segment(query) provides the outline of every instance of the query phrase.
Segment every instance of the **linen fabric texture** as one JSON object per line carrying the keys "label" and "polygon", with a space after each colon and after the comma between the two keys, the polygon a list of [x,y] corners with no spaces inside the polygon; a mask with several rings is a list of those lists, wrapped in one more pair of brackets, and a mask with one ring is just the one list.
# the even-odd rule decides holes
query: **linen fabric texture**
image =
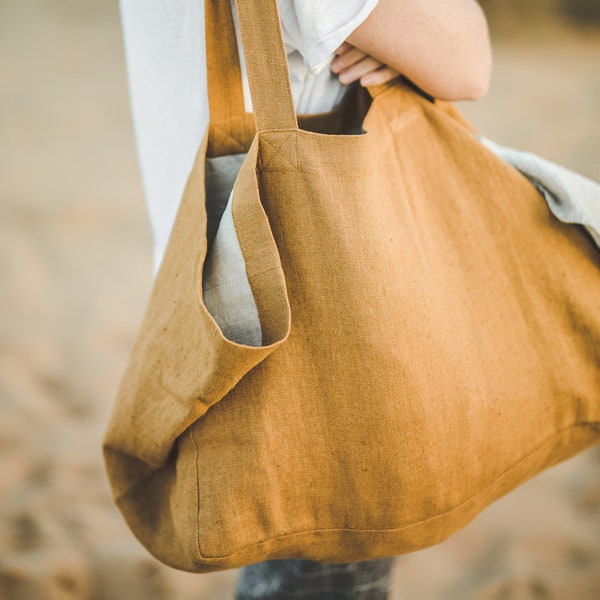
{"label": "linen fabric texture", "polygon": [[[337,563],[369,560],[414,551],[440,542],[470,522],[482,509],[535,474],[599,441],[600,433],[600,253],[581,227],[562,223],[550,211],[534,184],[477,141],[469,125],[451,105],[432,101],[404,82],[349,94],[334,113],[296,121],[275,0],[238,0],[237,7],[255,115],[244,114],[239,65],[228,0],[206,2],[211,123],[194,164],[164,259],[123,379],[105,438],[104,453],[115,500],[137,538],[160,560],[177,568],[204,573],[274,559],[292,558]],[[214,258],[207,244],[206,160],[247,152],[233,186],[231,217],[260,326],[260,340],[242,344],[222,329],[207,308],[202,287],[205,268]],[[362,123],[363,135],[343,135]]]}
{"label": "linen fabric texture", "polygon": [[560,220],[566,223],[572,223],[582,225],[594,241],[600,248],[600,184],[578,173],[528,152],[502,146],[482,136],[478,136],[485,146],[508,163],[520,171],[527,179],[531,181],[544,197],[552,213]]}
{"label": "linen fabric texture", "polygon": [[[119,0],[133,116],[144,191],[154,239],[154,266],[156,272],[162,259],[185,184],[209,120],[209,106],[206,90],[206,54],[204,30],[204,8],[202,0]],[[367,17],[377,4],[377,0],[278,0],[278,4],[288,61],[292,92],[299,113],[317,113],[331,110],[336,105],[346,89],[330,71],[329,67],[335,50]],[[245,73],[242,68],[244,97],[247,111],[251,112],[249,91]]]}

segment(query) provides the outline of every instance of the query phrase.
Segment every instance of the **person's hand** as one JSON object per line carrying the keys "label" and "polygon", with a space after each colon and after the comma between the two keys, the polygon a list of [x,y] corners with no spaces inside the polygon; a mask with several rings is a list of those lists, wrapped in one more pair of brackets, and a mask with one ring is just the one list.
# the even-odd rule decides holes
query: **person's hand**
{"label": "person's hand", "polygon": [[346,85],[358,80],[362,86],[373,86],[387,83],[398,77],[400,74],[371,56],[363,52],[345,41],[335,52],[336,58],[332,61],[331,68],[332,72],[338,75],[340,82]]}

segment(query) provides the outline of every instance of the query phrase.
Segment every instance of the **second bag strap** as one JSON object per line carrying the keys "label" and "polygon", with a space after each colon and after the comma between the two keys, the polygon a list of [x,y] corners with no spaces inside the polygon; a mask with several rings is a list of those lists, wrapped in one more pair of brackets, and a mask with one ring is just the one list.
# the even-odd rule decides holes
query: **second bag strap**
{"label": "second bag strap", "polygon": [[[289,77],[287,58],[281,30],[277,0],[236,0],[236,4],[257,131],[273,129],[298,129],[297,121]],[[205,0],[206,45],[209,101],[212,121],[222,121],[245,114],[238,51],[229,0]]]}
{"label": "second bag strap", "polygon": [[229,0],[205,0],[205,26],[206,48],[207,81],[210,115],[210,122],[215,123],[226,122],[234,118],[244,116],[245,111],[240,63],[233,17]]}

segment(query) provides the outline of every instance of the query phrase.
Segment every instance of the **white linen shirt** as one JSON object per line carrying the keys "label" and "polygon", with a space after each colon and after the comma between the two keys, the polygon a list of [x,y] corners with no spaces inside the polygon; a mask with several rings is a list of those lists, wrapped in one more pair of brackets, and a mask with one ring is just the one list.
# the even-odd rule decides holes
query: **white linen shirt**
{"label": "white linen shirt", "polygon": [[[206,79],[203,0],[120,0],[122,23],[135,131],[143,185],[154,238],[154,267],[158,268],[166,246],[184,187],[209,119]],[[315,113],[330,110],[337,104],[346,89],[328,69],[335,49],[367,18],[379,0],[278,0],[283,33],[289,62],[292,91],[298,113]],[[244,74],[244,90],[246,105],[250,111],[251,105],[247,81]]]}

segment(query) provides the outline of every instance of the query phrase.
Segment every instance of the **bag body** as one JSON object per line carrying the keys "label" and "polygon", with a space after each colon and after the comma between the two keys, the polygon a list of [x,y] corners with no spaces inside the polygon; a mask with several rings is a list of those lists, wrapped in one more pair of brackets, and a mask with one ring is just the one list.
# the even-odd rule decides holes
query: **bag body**
{"label": "bag body", "polygon": [[[402,82],[372,90],[372,102],[358,90],[334,113],[296,123],[275,0],[236,1],[257,125],[245,114],[228,0],[206,3],[211,126],[199,152],[182,200],[173,232],[122,382],[105,439],[105,459],[116,502],[136,536],[161,561],[184,570],[206,572],[278,558],[304,558],[328,562],[352,562],[406,553],[438,543],[469,523],[486,506],[537,473],[599,441],[600,433],[600,253],[582,228],[558,222],[533,184],[481,145],[454,107],[430,100]],[[231,219],[261,332],[243,344],[224,329],[207,308],[203,277],[211,256],[207,243],[206,166],[214,158],[246,152],[231,195]],[[364,134],[343,135],[361,121]],[[224,296],[233,283],[223,280]]]}

